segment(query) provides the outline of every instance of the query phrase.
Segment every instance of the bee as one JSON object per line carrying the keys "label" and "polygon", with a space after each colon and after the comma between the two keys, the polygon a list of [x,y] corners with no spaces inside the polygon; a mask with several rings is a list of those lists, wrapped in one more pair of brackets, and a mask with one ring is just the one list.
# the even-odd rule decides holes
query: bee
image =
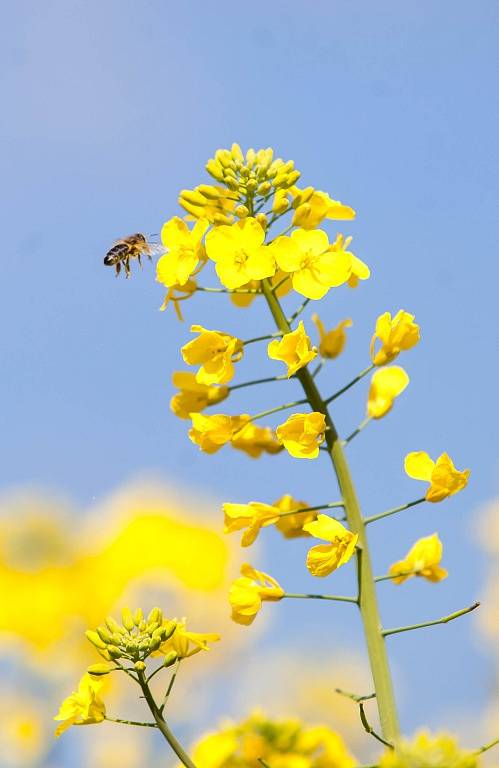
{"label": "bee", "polygon": [[106,254],[103,261],[106,266],[112,266],[115,268],[116,276],[118,276],[123,266],[126,278],[130,277],[131,273],[130,264],[133,259],[137,259],[142,268],[142,257],[146,257],[152,262],[152,254],[161,254],[166,251],[161,245],[150,243],[143,234],[137,233],[125,237],[117,241]]}

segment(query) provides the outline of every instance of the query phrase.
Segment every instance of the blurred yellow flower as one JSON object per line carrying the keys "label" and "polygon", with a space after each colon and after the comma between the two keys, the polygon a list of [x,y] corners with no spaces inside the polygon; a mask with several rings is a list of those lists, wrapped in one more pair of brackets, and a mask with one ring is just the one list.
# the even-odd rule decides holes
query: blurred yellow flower
{"label": "blurred yellow flower", "polygon": [[202,184],[192,190],[181,190],[178,200],[179,204],[191,215],[186,218],[197,219],[206,219],[211,223],[216,225],[225,224],[229,224],[234,218],[233,213],[236,202],[234,193],[224,187],[216,185],[206,185]]}
{"label": "blurred yellow flower", "polygon": [[164,246],[168,249],[167,253],[161,256],[156,265],[156,280],[168,288],[177,285],[184,285],[197,267],[200,261],[206,258],[205,251],[202,240],[209,226],[208,220],[204,219],[198,220],[191,231],[186,223],[178,217],[174,217],[163,225],[161,232],[161,239]]}
{"label": "blurred yellow flower", "polygon": [[448,454],[442,453],[435,463],[424,450],[406,454],[404,465],[406,472],[411,478],[430,482],[425,498],[430,502],[438,502],[460,491],[466,487],[470,473],[469,468],[462,471],[457,470]]}
{"label": "blurred yellow flower", "polygon": [[78,690],[74,692],[67,698],[63,702],[58,713],[53,719],[57,721],[62,721],[55,731],[56,738],[73,725],[82,725],[93,724],[101,722],[105,719],[106,709],[103,701],[99,698],[98,693],[102,686],[102,680],[85,673],[79,683]]}
{"label": "blurred yellow flower", "polygon": [[206,249],[208,255],[215,263],[218,276],[225,287],[232,290],[240,287],[252,280],[258,280],[273,276],[276,270],[275,262],[272,250],[264,244],[265,232],[261,225],[252,217],[247,217],[230,226],[220,226],[210,231],[206,238]]}
{"label": "blurred yellow flower", "polygon": [[[375,366],[382,366],[393,361],[401,351],[409,350],[420,341],[420,328],[414,321],[414,316],[400,309],[392,319],[390,312],[386,312],[378,317],[370,348],[371,358]],[[376,350],[376,341],[381,341],[381,346]]]}
{"label": "blurred yellow flower", "polygon": [[222,446],[230,442],[235,434],[241,430],[250,420],[250,416],[245,414],[237,416],[232,416],[220,414],[208,416],[198,413],[191,414],[192,423],[192,427],[189,431],[189,438],[203,451],[210,454],[216,453]]}
{"label": "blurred yellow flower", "polygon": [[199,325],[192,325],[190,331],[200,335],[180,348],[184,361],[189,365],[201,365],[196,375],[196,379],[199,383],[209,385],[226,383],[234,377],[234,367],[233,363],[239,361],[243,355],[243,344],[238,338],[222,332],[207,329]]}
{"label": "blurred yellow flower", "polygon": [[200,412],[210,405],[216,404],[227,398],[229,391],[226,386],[207,385],[198,382],[194,373],[182,371],[175,371],[172,376],[172,384],[181,390],[173,396],[170,401],[170,407],[173,413],[178,417],[184,419],[190,418],[190,414],[194,412]]}
{"label": "blurred yellow flower", "polygon": [[292,220],[292,224],[308,230],[318,227],[325,218],[336,220],[351,220],[355,218],[355,211],[349,206],[345,205],[338,201],[332,199],[327,193],[317,190],[313,190],[310,196],[306,195],[306,201],[299,204],[296,208]]}
{"label": "blurred yellow flower", "polygon": [[397,396],[403,392],[409,383],[409,377],[405,370],[398,366],[391,366],[391,367],[379,369],[372,375],[368,396],[367,412],[369,417],[377,419],[381,418],[387,414],[391,409]]}
{"label": "blurred yellow flower", "polygon": [[279,510],[272,506],[262,503],[252,501],[246,504],[223,503],[224,519],[224,533],[230,533],[241,530],[246,529],[241,540],[241,544],[244,548],[254,543],[262,527],[265,527],[274,523],[279,519]]}
{"label": "blurred yellow flower", "polygon": [[45,754],[50,747],[52,734],[47,732],[46,702],[45,698],[36,699],[19,693],[18,689],[23,687],[24,679],[15,675],[17,691],[10,687],[4,674],[0,699],[0,763],[3,768],[26,768],[41,765]]}
{"label": "blurred yellow flower", "polygon": [[270,247],[280,268],[284,271],[292,274],[292,283],[294,290],[307,298],[316,300],[324,297],[330,288],[339,286],[347,282],[351,272],[351,256],[340,250],[331,251],[327,234],[321,230],[311,230],[297,229],[289,236],[282,236],[277,238]]}
{"label": "blurred yellow flower", "polygon": [[278,360],[286,363],[288,370],[287,372],[288,378],[310,362],[317,356],[317,350],[311,344],[310,339],[305,330],[303,321],[300,321],[296,330],[283,335],[282,340],[273,340],[268,345],[268,355],[270,359]]}
{"label": "blurred yellow flower", "polygon": [[271,506],[278,508],[283,515],[279,517],[275,527],[282,533],[285,538],[305,537],[310,536],[308,532],[303,530],[303,525],[316,519],[318,513],[313,511],[292,513],[296,510],[305,509],[310,506],[307,502],[296,500],[289,494],[285,494]]}
{"label": "blurred yellow flower", "polygon": [[188,631],[185,619],[179,621],[175,620],[177,623],[176,629],[169,639],[160,646],[160,652],[165,655],[173,651],[177,654],[179,659],[184,659],[190,657],[202,650],[206,651],[210,650],[209,643],[220,641],[220,635],[216,633],[199,633]]}
{"label": "blurred yellow flower", "polygon": [[315,325],[318,331],[320,339],[319,350],[320,355],[325,359],[333,359],[339,356],[343,350],[346,342],[346,336],[345,329],[352,326],[352,319],[347,319],[343,320],[333,329],[326,331],[325,327],[318,315],[314,313],[311,318]]}
{"label": "blurred yellow flower", "polygon": [[281,452],[283,448],[276,438],[275,432],[270,427],[261,427],[250,422],[243,428],[237,430],[232,439],[231,444],[233,448],[242,451],[252,458],[259,458],[264,452],[271,455]]}
{"label": "blurred yellow flower", "polygon": [[390,749],[385,752],[379,763],[379,768],[479,768],[481,761],[476,754],[461,750],[457,742],[452,736],[445,734],[438,734],[433,736],[423,731],[416,735],[413,741],[402,740],[397,744],[395,749]]}
{"label": "blurred yellow flower", "polygon": [[440,566],[443,552],[443,545],[436,532],[430,536],[419,539],[411,548],[404,559],[392,564],[389,570],[389,574],[394,576],[393,583],[400,584],[413,576],[418,576],[423,577],[432,582],[438,582],[446,578],[448,574],[447,570]]}
{"label": "blurred yellow flower", "polygon": [[244,563],[241,567],[241,576],[232,582],[229,593],[229,601],[232,608],[232,618],[237,624],[249,625],[253,622],[262,605],[262,601],[277,601],[283,597],[284,591],[275,579],[266,573],[254,569],[251,565]]}
{"label": "blurred yellow flower", "polygon": [[304,414],[299,413],[291,415],[286,422],[278,426],[276,430],[277,437],[291,456],[298,458],[315,459],[319,454],[319,446],[324,440],[324,436],[326,427],[325,418],[323,414],[319,412],[313,412]]}
{"label": "blurred yellow flower", "polygon": [[354,553],[357,542],[358,536],[347,529],[338,521],[324,514],[319,514],[315,521],[305,524],[304,530],[316,538],[323,539],[331,543],[324,545],[316,545],[309,550],[307,557],[307,567],[311,574],[318,577],[325,577],[342,565],[348,562]]}

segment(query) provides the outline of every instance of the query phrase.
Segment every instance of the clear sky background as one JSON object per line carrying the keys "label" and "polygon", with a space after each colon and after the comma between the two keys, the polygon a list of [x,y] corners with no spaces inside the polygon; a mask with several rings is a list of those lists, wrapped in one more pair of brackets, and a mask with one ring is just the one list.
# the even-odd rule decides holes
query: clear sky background
{"label": "clear sky background", "polygon": [[[231,331],[244,338],[271,329],[270,318],[256,304],[248,313],[231,307],[226,297],[199,297],[185,305],[186,324],[158,311],[164,295],[149,264],[127,282],[103,267],[101,259],[115,238],[134,231],[158,232],[162,222],[178,212],[177,191],[205,181],[204,164],[219,146],[273,146],[281,157],[294,159],[304,181],[357,208],[357,220],[340,230],[354,235],[353,250],[372,267],[372,279],[355,291],[340,289],[323,302],[321,314],[328,325],[348,316],[354,320],[345,354],[320,376],[324,391],[334,391],[368,364],[368,346],[376,316],[387,309],[414,311],[422,329],[422,343],[400,360],[411,376],[410,386],[387,418],[371,426],[348,448],[365,512],[370,514],[419,496],[420,486],[403,475],[403,457],[408,450],[449,451],[458,466],[473,468],[469,489],[441,505],[428,505],[372,527],[377,572],[404,554],[418,536],[440,531],[451,578],[439,586],[412,582],[400,590],[383,584],[383,614],[387,625],[438,617],[479,599],[485,571],[476,537],[480,508],[497,493],[497,391],[498,107],[497,94],[499,5],[495,0],[402,2],[382,0],[184,3],[161,0],[49,0],[11,3],[3,9],[0,51],[1,90],[0,171],[2,181],[1,422],[1,488],[30,484],[61,490],[85,505],[139,474],[152,472],[221,501],[273,500],[286,491],[317,504],[337,497],[327,461],[298,462],[284,455],[255,462],[234,451],[205,457],[187,440],[187,423],[176,420],[168,410],[171,371],[180,367],[179,346],[188,339],[190,321]],[[461,710],[479,712],[490,692],[491,662],[477,640],[473,617],[448,626],[390,640],[404,728],[458,723]],[[359,626],[347,608],[288,604],[278,607],[271,629],[258,643],[276,648],[283,633],[296,648],[363,646]],[[268,530],[258,561],[293,592],[317,586],[302,565],[307,542],[283,543]],[[296,392],[290,385],[242,391],[230,410],[264,410]],[[335,408],[341,432],[348,432],[364,417],[365,381]],[[255,368],[276,371],[256,344],[240,367],[239,379],[250,378]],[[346,590],[354,572],[347,569],[329,580],[330,591]]]}

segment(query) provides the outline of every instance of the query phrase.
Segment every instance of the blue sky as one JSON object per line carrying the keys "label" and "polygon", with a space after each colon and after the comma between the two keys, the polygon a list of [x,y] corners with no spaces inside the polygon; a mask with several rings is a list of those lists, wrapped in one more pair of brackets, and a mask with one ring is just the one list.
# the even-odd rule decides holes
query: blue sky
{"label": "blue sky", "polygon": [[[48,0],[10,4],[4,11],[0,45],[3,115],[0,131],[0,169],[4,187],[1,321],[2,489],[28,484],[62,490],[84,505],[140,473],[151,471],[224,500],[273,499],[286,490],[307,499],[313,486],[317,503],[331,496],[329,469],[322,463],[298,463],[283,456],[254,463],[237,453],[204,457],[188,442],[185,423],[175,420],[168,409],[171,371],[180,366],[179,346],[187,340],[190,321],[248,336],[270,327],[263,310],[236,311],[224,297],[200,297],[186,305],[186,325],[157,310],[163,297],[149,264],[126,283],[102,267],[102,257],[115,238],[133,231],[157,232],[164,220],[177,213],[177,190],[205,181],[204,164],[216,149],[237,141],[243,146],[272,146],[301,169],[303,180],[356,207],[358,219],[344,230],[354,235],[354,251],[372,266],[372,280],[357,291],[338,290],[324,302],[320,313],[330,324],[350,315],[354,321],[345,355],[325,371],[320,384],[333,392],[368,363],[368,345],[376,315],[402,307],[415,313],[422,328],[422,344],[403,359],[412,383],[388,419],[370,426],[349,449],[365,512],[372,513],[418,496],[419,488],[402,473],[403,456],[410,450],[449,451],[459,467],[472,467],[471,486],[454,500],[381,523],[372,531],[378,571],[403,554],[417,537],[438,530],[445,543],[445,561],[453,577],[437,588],[410,583],[403,594],[386,585],[382,597],[386,624],[436,617],[479,598],[485,568],[474,537],[480,507],[497,493],[496,401],[497,367],[498,119],[497,93],[499,5],[492,0],[412,3],[362,1],[217,3]],[[470,709],[484,705],[491,665],[474,637],[473,619],[391,642],[397,681],[403,691],[402,718],[407,731],[426,721],[442,723],[465,697]],[[302,543],[286,548],[270,532],[260,561],[276,576],[293,581],[296,591],[313,583],[296,565],[302,562]],[[366,387],[361,385],[336,408],[341,431],[349,431],[362,419]],[[282,400],[282,388],[241,392],[236,408],[261,410]],[[361,646],[357,623],[331,613],[326,630],[340,643]],[[296,610],[318,633],[324,613],[295,606],[280,612],[276,628],[284,630],[296,622]],[[252,360],[259,367],[265,350],[253,348],[241,375],[250,378]],[[338,575],[337,585],[346,585],[351,574]]]}

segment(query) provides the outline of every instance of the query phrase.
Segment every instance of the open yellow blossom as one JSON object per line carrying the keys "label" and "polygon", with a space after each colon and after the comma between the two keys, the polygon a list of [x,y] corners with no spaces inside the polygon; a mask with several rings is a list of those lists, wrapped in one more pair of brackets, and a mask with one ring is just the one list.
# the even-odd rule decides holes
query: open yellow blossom
{"label": "open yellow blossom", "polygon": [[198,220],[191,231],[186,223],[178,217],[174,217],[163,225],[161,232],[161,239],[163,244],[169,251],[158,259],[156,267],[156,280],[166,286],[184,285],[196,269],[200,261],[206,258],[205,251],[202,240],[209,226],[208,220],[204,219]]}
{"label": "open yellow blossom", "polygon": [[[414,321],[414,316],[400,309],[392,319],[390,312],[386,312],[378,317],[370,348],[371,358],[375,365],[382,366],[393,361],[401,351],[409,350],[420,341],[420,328]],[[376,341],[381,341],[381,346],[376,350]]]}
{"label": "open yellow blossom", "polygon": [[105,718],[106,711],[104,703],[99,697],[98,693],[103,684],[101,679],[93,677],[86,672],[81,679],[78,686],[78,690],[65,699],[61,705],[59,712],[53,719],[57,721],[62,721],[56,730],[55,735],[59,736],[70,727],[74,725],[84,725],[102,722]]}
{"label": "open yellow blossom", "polygon": [[236,199],[234,193],[222,186],[216,185],[206,185],[202,184],[192,190],[181,190],[178,200],[179,204],[191,215],[186,218],[195,219],[206,219],[211,223],[215,225],[228,224],[234,220],[233,212],[236,204]]}
{"label": "open yellow blossom", "polygon": [[252,501],[246,504],[223,503],[224,519],[224,533],[230,533],[245,529],[244,533],[241,540],[241,545],[244,547],[251,545],[256,539],[261,529],[278,521],[280,514],[279,510],[272,506],[262,503]]}
{"label": "open yellow blossom", "polygon": [[[309,536],[308,532],[303,530],[303,525],[316,519],[317,515],[316,511],[297,512],[298,510],[307,508],[310,506],[307,502],[294,499],[291,495],[286,494],[271,505],[280,511],[281,515],[276,523],[276,528],[282,533],[285,538],[293,538]],[[292,513],[296,510],[296,514]]]}
{"label": "open yellow blossom", "polygon": [[179,659],[187,658],[197,653],[202,650],[206,651],[210,650],[209,643],[215,642],[220,640],[220,635],[216,633],[199,633],[188,631],[186,625],[185,619],[180,621],[176,620],[176,627],[175,632],[160,646],[159,650],[164,656],[173,651],[177,654]]}
{"label": "open yellow blossom", "polygon": [[189,419],[191,413],[203,411],[207,406],[219,403],[228,397],[229,391],[225,385],[219,386],[202,384],[197,381],[194,373],[183,371],[177,371],[173,373],[172,382],[180,391],[173,396],[170,401],[170,407],[174,414],[180,418],[185,419]]}
{"label": "open yellow blossom", "polygon": [[342,234],[338,234],[335,242],[330,245],[329,250],[332,252],[336,252],[340,251],[345,252],[350,256],[350,274],[348,280],[348,285],[353,288],[357,287],[360,280],[364,281],[370,278],[370,269],[366,264],[348,249],[352,240],[351,236],[345,238]]}
{"label": "open yellow blossom", "polygon": [[443,545],[436,532],[430,536],[419,539],[409,551],[404,559],[393,564],[389,570],[390,575],[394,575],[393,582],[399,585],[413,576],[419,576],[427,579],[432,582],[438,582],[446,578],[448,574],[447,570],[440,566],[443,552]]}
{"label": "open yellow blossom", "polygon": [[274,340],[269,343],[268,348],[268,354],[269,358],[285,362],[288,368],[287,374],[288,378],[312,361],[317,356],[317,352],[316,348],[312,347],[310,339],[305,330],[303,321],[300,321],[296,330],[286,334],[279,340]]}
{"label": "open yellow blossom", "polygon": [[430,484],[425,496],[426,500],[430,502],[438,502],[460,491],[466,487],[470,473],[469,468],[462,471],[457,470],[448,454],[442,453],[435,463],[425,451],[418,451],[407,454],[404,465],[406,473],[412,478],[429,482]]}
{"label": "open yellow blossom", "polygon": [[307,298],[317,300],[323,298],[330,288],[339,286],[347,282],[351,273],[351,257],[342,250],[331,251],[327,234],[321,230],[311,230],[297,229],[289,236],[282,236],[277,238],[270,247],[280,268],[284,271],[292,274],[292,283],[294,290]]}
{"label": "open yellow blossom", "polygon": [[229,601],[232,608],[232,620],[243,625],[251,625],[262,605],[262,601],[277,601],[283,597],[284,591],[275,579],[268,574],[257,570],[245,562],[241,567],[241,577],[237,578],[231,585],[229,593]]}
{"label": "open yellow blossom", "polygon": [[209,330],[199,325],[191,325],[191,332],[198,333],[198,337],[189,342],[180,349],[185,362],[190,365],[201,365],[196,375],[196,379],[199,383],[209,385],[226,383],[234,377],[234,367],[233,363],[239,361],[243,355],[243,344],[238,338],[216,330]]}
{"label": "open yellow blossom", "polygon": [[313,229],[319,226],[325,218],[335,220],[351,220],[355,218],[355,211],[349,206],[345,205],[338,201],[332,199],[327,193],[317,190],[313,190],[311,195],[306,197],[306,202],[301,202],[297,206],[292,219],[292,224],[306,229]]}
{"label": "open yellow blossom", "polygon": [[380,759],[379,768],[478,768],[481,764],[479,756],[475,753],[461,750],[456,740],[451,736],[445,733],[432,735],[424,731],[416,735],[413,741],[402,740],[397,743],[394,749],[388,749]]}
{"label": "open yellow blossom", "polygon": [[398,366],[393,366],[378,370],[372,375],[368,396],[367,412],[369,417],[377,419],[381,418],[387,414],[391,409],[397,396],[403,392],[409,383],[409,377],[405,370]]}
{"label": "open yellow blossom", "polygon": [[160,308],[160,311],[165,311],[170,303],[171,302],[173,304],[176,315],[179,321],[183,321],[183,317],[181,311],[180,302],[187,300],[193,296],[197,289],[197,284],[195,280],[190,279],[183,285],[179,285],[177,284],[169,288],[165,296],[163,303]]}
{"label": "open yellow blossom", "polygon": [[326,331],[325,326],[317,314],[313,314],[311,318],[317,328],[320,337],[319,352],[324,359],[333,359],[339,356],[343,350],[346,342],[346,336],[345,329],[352,326],[352,319],[347,319],[343,320],[333,329]]}
{"label": "open yellow blossom", "polygon": [[324,436],[326,427],[325,418],[323,414],[319,412],[313,412],[304,414],[299,413],[291,415],[286,422],[278,426],[276,430],[277,439],[282,443],[290,455],[296,458],[300,458],[315,459],[319,454],[319,446],[324,440]]}
{"label": "open yellow blossom", "polygon": [[317,538],[323,539],[331,543],[324,545],[316,545],[309,550],[307,557],[307,567],[311,574],[318,577],[325,577],[342,565],[348,562],[354,553],[358,538],[358,534],[354,534],[343,526],[340,522],[324,514],[319,514],[316,520],[305,525],[304,530]]}
{"label": "open yellow blossom", "polygon": [[249,421],[243,428],[239,428],[234,434],[231,443],[232,447],[245,453],[252,458],[259,458],[264,453],[272,455],[279,453],[284,449],[277,439],[274,431],[269,427],[261,427]]}
{"label": "open yellow blossom", "polygon": [[206,416],[200,413],[194,413],[191,415],[192,423],[192,427],[189,432],[189,438],[203,451],[210,454],[216,453],[224,445],[230,442],[235,434],[243,428],[250,419],[249,415],[232,416],[221,414],[217,414],[210,416]]}
{"label": "open yellow blossom", "polygon": [[252,280],[260,280],[274,275],[276,268],[273,251],[269,247],[264,245],[265,232],[261,225],[253,217],[247,217],[230,226],[220,226],[210,231],[206,238],[206,248],[209,258],[215,262],[217,274],[224,286],[229,289],[237,289]]}

